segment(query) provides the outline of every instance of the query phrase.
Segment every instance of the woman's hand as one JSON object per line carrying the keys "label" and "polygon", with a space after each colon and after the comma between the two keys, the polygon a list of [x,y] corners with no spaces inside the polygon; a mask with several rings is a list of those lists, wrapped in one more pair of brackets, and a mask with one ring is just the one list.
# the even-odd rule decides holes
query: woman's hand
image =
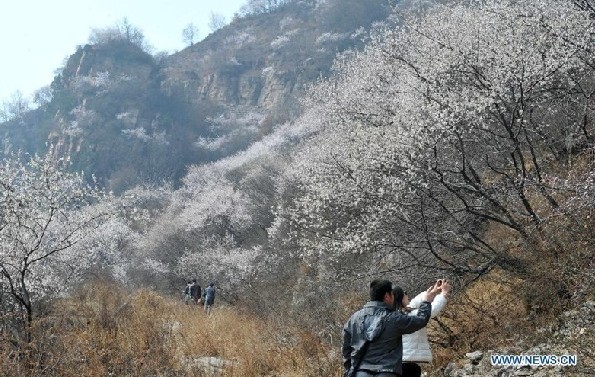
{"label": "woman's hand", "polygon": [[448,297],[451,291],[451,287],[450,283],[446,280],[443,280],[442,283],[441,287],[442,293],[445,297]]}
{"label": "woman's hand", "polygon": [[440,293],[442,286],[442,280],[438,280],[434,285],[428,288],[425,292],[423,301],[430,302],[432,302],[436,296]]}

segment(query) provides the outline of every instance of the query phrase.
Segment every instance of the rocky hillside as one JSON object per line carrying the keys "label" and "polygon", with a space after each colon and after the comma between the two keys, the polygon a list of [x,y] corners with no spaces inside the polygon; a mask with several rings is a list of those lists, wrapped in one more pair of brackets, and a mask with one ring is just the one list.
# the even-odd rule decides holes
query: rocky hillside
{"label": "rocky hillside", "polygon": [[[444,377],[494,377],[531,376],[540,377],[575,376],[591,375],[595,355],[593,351],[592,335],[595,331],[595,301],[586,301],[583,305],[576,309],[565,311],[559,318],[557,323],[540,329],[533,339],[523,341],[504,349],[482,351],[478,350],[467,354],[465,359],[450,363],[444,370]],[[492,358],[497,355],[553,355],[560,356],[565,355],[576,356],[576,365],[568,366],[561,366],[515,365],[501,366],[493,365]],[[539,338],[543,341],[535,345]]]}
{"label": "rocky hillside", "polygon": [[96,176],[99,182],[118,193],[139,183],[177,182],[185,173],[187,166],[217,159],[243,149],[279,125],[291,120],[300,113],[299,101],[307,85],[329,74],[336,55],[349,49],[361,47],[373,24],[386,19],[390,13],[390,0],[358,1],[330,1],[302,0],[286,2],[266,12],[239,17],[204,40],[170,56],[156,58],[143,50],[142,45],[125,34],[112,36],[81,47],[70,58],[51,86],[52,97],[40,107],[0,126],[5,151],[23,150],[30,153],[45,153],[47,143],[62,155],[71,157],[73,168]]}

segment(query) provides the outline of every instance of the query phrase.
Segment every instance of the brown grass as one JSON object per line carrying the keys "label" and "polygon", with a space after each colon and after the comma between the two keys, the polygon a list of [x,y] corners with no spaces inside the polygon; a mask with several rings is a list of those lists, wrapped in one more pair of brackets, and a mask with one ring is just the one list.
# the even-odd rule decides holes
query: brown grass
{"label": "brown grass", "polygon": [[480,349],[487,349],[511,343],[509,337],[516,333],[520,327],[527,328],[526,317],[526,308],[518,295],[519,287],[523,281],[512,277],[500,270],[496,270],[470,286],[451,300],[445,309],[437,319],[431,321],[428,330],[429,338],[434,344],[434,363],[436,367],[444,366],[449,362],[463,357],[465,353]]}
{"label": "brown grass", "polygon": [[[13,376],[164,376],[275,376],[280,377],[303,376],[340,376],[340,359],[318,339],[310,333],[287,327],[277,328],[256,317],[239,314],[230,308],[216,307],[208,317],[199,306],[187,305],[146,290],[128,294],[116,286],[94,285],[86,288],[73,298],[56,303],[52,313],[35,323],[33,342],[16,353],[5,341],[0,356],[0,375]],[[222,373],[217,374],[200,369],[197,359],[208,355],[231,361]]]}
{"label": "brown grass", "polygon": [[[520,352],[540,343],[551,342],[552,334],[560,323],[559,318],[563,311],[580,307],[584,302],[595,298],[595,226],[595,213],[588,206],[574,210],[555,211],[536,193],[531,194],[532,201],[544,222],[534,230],[532,242],[524,242],[513,230],[493,223],[484,235],[490,244],[503,251],[504,268],[494,270],[459,291],[437,320],[433,320],[429,326],[430,337],[433,342],[434,363],[425,369],[433,376],[441,375],[440,370],[450,362],[462,359],[465,353],[477,350],[508,349],[511,353]],[[592,169],[592,165],[586,165],[583,160],[578,160],[574,167],[573,176],[579,176]],[[585,359],[587,350],[583,347],[574,347],[572,337],[560,340],[560,345],[577,350]],[[582,342],[592,341],[592,333],[576,338]],[[559,196],[555,199],[563,206],[567,197]]]}
{"label": "brown grass", "polygon": [[[32,331],[33,339],[30,344],[13,344],[11,334],[3,333],[0,345],[0,376],[209,376],[216,375],[200,368],[196,360],[211,356],[230,361],[229,366],[217,376],[247,377],[254,376],[283,377],[341,377],[341,360],[338,350],[342,322],[366,301],[361,293],[345,292],[338,306],[319,310],[304,307],[296,319],[240,314],[236,308],[216,306],[211,316],[206,316],[199,306],[186,306],[182,302],[145,290],[129,293],[117,286],[94,283],[82,289],[70,298],[55,302],[51,311],[35,321]],[[491,244],[498,245],[509,263],[459,290],[439,318],[430,322],[429,335],[433,343],[434,363],[423,368],[433,376],[439,376],[441,368],[448,363],[462,358],[466,352],[507,347],[513,354],[520,341],[528,340],[528,344],[538,344],[541,340],[535,330],[541,326],[555,325],[557,316],[564,310],[577,306],[588,299],[595,300],[595,213],[589,208],[569,214],[546,211],[546,204],[539,202],[539,213],[547,220],[537,235],[538,242],[528,245],[508,228],[495,225],[488,228],[485,236]],[[322,340],[314,334],[323,332],[314,326],[328,323],[332,338]],[[301,328],[290,323],[314,324]],[[588,344],[591,338],[584,337],[577,340]]]}

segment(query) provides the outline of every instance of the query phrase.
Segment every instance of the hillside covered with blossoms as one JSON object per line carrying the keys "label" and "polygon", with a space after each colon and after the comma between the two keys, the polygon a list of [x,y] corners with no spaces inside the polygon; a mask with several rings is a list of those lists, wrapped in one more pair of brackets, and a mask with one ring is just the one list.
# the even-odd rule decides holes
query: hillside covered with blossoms
{"label": "hillside covered with blossoms", "polygon": [[[231,32],[229,28],[156,64],[139,50],[127,79],[115,80],[112,73],[67,76],[69,65],[57,82],[53,98],[43,106],[5,123],[4,159],[0,171],[0,275],[3,351],[18,354],[36,341],[35,324],[52,317],[52,305],[79,299],[82,308],[92,293],[79,293],[88,284],[112,284],[127,293],[145,289],[139,296],[159,310],[166,306],[156,296],[177,297],[188,278],[218,285],[221,302],[241,314],[301,329],[271,341],[293,357],[301,353],[290,347],[316,341],[318,355],[324,354],[324,375],[340,370],[340,357],[331,352],[340,342],[342,323],[366,298],[366,286],[372,278],[385,278],[418,292],[435,278],[448,278],[454,285],[452,304],[430,330],[437,361],[423,370],[434,376],[447,375],[444,366],[471,351],[493,349],[511,344],[540,345],[542,354],[563,349],[579,356],[580,365],[557,372],[580,376],[595,367],[593,351],[588,349],[595,334],[578,313],[592,313],[595,248],[595,5],[591,0],[503,0],[403,2],[394,7],[379,1],[370,6],[378,12],[351,25],[358,29],[321,32],[332,22],[350,17],[330,1],[286,1],[235,20],[235,25],[266,25],[269,55],[260,55],[245,46],[251,35],[238,35],[224,44],[239,58],[221,66],[211,43]],[[116,329],[118,315],[130,321],[135,310],[116,302],[107,303]],[[309,19],[321,28],[305,31],[299,21],[307,11],[336,18]],[[84,46],[72,62],[81,62],[107,45]],[[297,39],[314,41],[312,50],[283,50]],[[33,157],[25,147],[48,140],[48,150]],[[16,124],[38,130],[39,140],[27,139]],[[566,334],[551,326],[567,322],[580,323]],[[251,372],[227,371],[228,375],[269,375],[255,367]],[[201,343],[207,356],[226,352]],[[546,343],[538,336],[549,331],[560,337]],[[7,370],[25,359],[4,358]],[[103,147],[114,161],[99,161]],[[142,102],[126,92],[143,92]],[[220,82],[240,77],[231,87]],[[143,375],[132,365],[126,373]]]}

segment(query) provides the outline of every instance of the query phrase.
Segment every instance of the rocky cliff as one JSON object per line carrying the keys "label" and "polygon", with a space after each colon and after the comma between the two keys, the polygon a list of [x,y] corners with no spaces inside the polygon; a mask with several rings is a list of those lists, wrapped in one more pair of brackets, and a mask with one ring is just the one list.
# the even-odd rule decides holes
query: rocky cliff
{"label": "rocky cliff", "polygon": [[335,55],[347,50],[361,48],[374,22],[385,21],[390,13],[390,0],[373,0],[362,4],[354,0],[338,1],[297,0],[285,2],[280,6],[267,12],[242,16],[200,42],[169,56],[157,58],[145,52],[140,44],[117,36],[78,48],[52,83],[53,99],[40,108],[0,127],[4,133],[4,150],[24,150],[31,153],[44,153],[48,143],[58,154],[71,157],[74,169],[94,174],[102,184],[117,192],[140,183],[178,182],[184,175],[187,166],[217,159],[241,150],[279,125],[290,121],[300,113],[300,100],[307,86],[319,78],[330,74]]}

